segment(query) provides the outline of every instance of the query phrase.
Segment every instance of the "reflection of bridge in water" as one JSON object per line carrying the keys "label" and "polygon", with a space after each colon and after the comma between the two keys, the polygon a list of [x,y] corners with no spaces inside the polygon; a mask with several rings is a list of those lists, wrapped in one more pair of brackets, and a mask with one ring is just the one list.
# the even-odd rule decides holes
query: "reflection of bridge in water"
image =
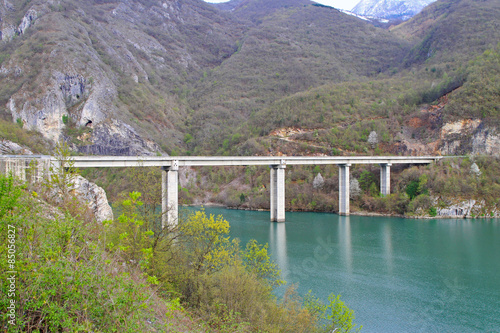
{"label": "reflection of bridge in water", "polygon": [[[287,165],[339,165],[339,215],[350,215],[349,202],[349,169],[352,164],[380,164],[380,191],[382,195],[390,194],[390,168],[392,164],[428,164],[443,158],[438,156],[409,157],[401,156],[362,156],[340,157],[295,157],[282,156],[278,157],[266,156],[262,157],[254,156],[249,157],[229,156],[220,157],[188,156],[131,157],[127,156],[76,156],[71,158],[75,168],[101,167],[162,167],[162,198],[163,224],[176,224],[178,217],[178,173],[179,167],[214,166],[270,166],[270,221],[285,222],[285,169]],[[51,156],[37,155],[0,155],[0,172],[13,172],[16,176],[26,179],[26,171],[33,160],[38,166],[30,177],[40,177],[48,173],[50,165],[57,167],[68,166]]]}

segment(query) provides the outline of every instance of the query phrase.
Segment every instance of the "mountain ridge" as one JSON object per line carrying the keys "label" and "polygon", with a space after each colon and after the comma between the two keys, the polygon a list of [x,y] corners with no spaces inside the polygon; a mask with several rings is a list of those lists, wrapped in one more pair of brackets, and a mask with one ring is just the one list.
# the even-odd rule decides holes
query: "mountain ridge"
{"label": "mountain ridge", "polygon": [[417,14],[425,7],[436,0],[362,0],[350,11],[357,15],[374,19],[398,20],[402,20],[404,21],[409,19]]}
{"label": "mountain ridge", "polygon": [[[344,83],[354,89],[345,104],[316,102],[309,105],[308,115],[293,118],[293,125],[320,128],[335,126],[345,118],[395,117],[387,134],[394,143],[398,136],[397,128],[403,125],[401,117],[417,110],[419,105],[432,102],[467,83],[469,61],[494,47],[493,42],[498,34],[498,5],[492,0],[482,2],[438,0],[412,19],[389,30],[381,29],[329,7],[317,6],[306,0],[283,0],[268,7],[259,0],[236,1],[235,10],[218,10],[216,6],[195,0],[178,1],[132,0],[80,3],[67,0],[53,6],[41,0],[15,1],[0,4],[2,40],[0,47],[0,101],[2,118],[30,129],[36,129],[52,140],[65,139],[77,151],[87,154],[213,154],[270,152],[266,142],[269,131],[285,124],[270,113],[278,105],[287,105],[294,114],[296,106],[281,102],[304,98],[314,91],[319,101],[326,101],[337,94],[344,94],[339,87]],[[472,9],[459,33],[451,32],[447,37],[447,27],[461,22],[467,7]],[[389,91],[383,81],[406,87],[407,91]],[[373,89],[365,82],[372,82],[382,90],[376,94],[366,94],[365,89]],[[454,115],[477,114],[460,108]],[[450,103],[457,110],[454,100],[458,93],[451,96]],[[389,105],[387,113],[381,113],[384,104]],[[475,18],[474,13],[480,13],[482,19]],[[370,97],[362,103],[365,95]]]}

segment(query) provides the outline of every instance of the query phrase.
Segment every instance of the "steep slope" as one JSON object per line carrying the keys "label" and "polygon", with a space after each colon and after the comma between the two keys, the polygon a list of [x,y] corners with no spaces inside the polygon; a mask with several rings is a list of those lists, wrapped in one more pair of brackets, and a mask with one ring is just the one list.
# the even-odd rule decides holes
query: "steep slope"
{"label": "steep slope", "polygon": [[[190,147],[201,147],[215,152],[223,146],[223,141],[227,139],[234,143],[244,138],[261,134],[261,128],[250,128],[245,124],[254,114],[276,100],[288,95],[330,82],[340,82],[363,79],[387,70],[402,59],[409,49],[408,43],[392,36],[389,32],[342,13],[333,8],[310,5],[280,9],[262,19],[261,23],[250,30],[241,42],[237,53],[207,74],[197,86],[192,101],[193,116],[189,121],[190,133],[194,138],[190,143]],[[231,139],[235,134],[239,139]]]}
{"label": "steep slope", "polygon": [[[0,2],[1,33],[0,52],[0,116],[27,129],[37,129],[47,138],[54,140],[66,139],[76,151],[87,154],[149,154],[153,153],[238,154],[268,153],[274,149],[265,142],[259,146],[256,140],[283,126],[301,127],[318,133],[303,135],[326,153],[365,152],[371,148],[366,143],[366,128],[378,129],[387,135],[383,150],[408,154],[408,149],[398,149],[396,143],[411,139],[413,145],[425,145],[439,136],[438,130],[447,123],[473,118],[482,121],[477,131],[493,133],[498,115],[498,52],[500,5],[496,0],[438,0],[409,21],[388,31],[328,7],[318,6],[307,0],[233,0],[222,10],[198,0],[129,0],[85,1],[65,0],[57,2],[16,0]],[[435,117],[414,115],[422,110],[430,110],[429,103],[440,104],[439,99],[447,95],[446,102]],[[349,131],[358,137],[340,138],[331,128]],[[432,118],[426,126],[405,130],[413,118],[411,125]],[[453,152],[472,150],[471,145],[465,143],[462,148],[447,150]],[[348,145],[337,145],[340,139],[353,143]]]}
{"label": "steep slope", "polygon": [[[260,142],[261,146],[272,146],[271,151],[290,151],[290,142],[303,145],[301,151],[319,151],[323,153],[366,153],[372,150],[367,141],[369,131],[376,131],[382,139],[379,148],[393,153],[414,154],[440,153],[445,154],[483,154],[498,155],[500,143],[499,121],[500,117],[500,83],[499,79],[500,65],[498,38],[500,19],[497,1],[474,2],[464,0],[460,1],[438,1],[408,22],[394,29],[400,36],[407,37],[415,46],[409,54],[403,67],[398,68],[399,73],[390,77],[382,76],[370,82],[351,82],[347,84],[327,84],[314,90],[299,93],[277,100],[268,107],[257,113],[252,120],[252,126],[263,128],[266,133],[280,133],[275,128],[299,126],[304,134],[295,134],[284,140],[273,135]],[[468,24],[460,27],[460,31],[449,36],[444,33],[460,23],[466,15]],[[414,57],[426,42],[434,51],[422,57]]]}
{"label": "steep slope", "polygon": [[400,19],[401,20],[407,20],[420,12],[423,8],[436,0],[361,0],[352,10],[352,12],[358,15],[371,18],[394,20]]}
{"label": "steep slope", "polygon": [[275,0],[271,1],[265,0],[232,0],[225,4],[219,4],[220,9],[232,11],[233,15],[241,19],[250,21],[255,24],[260,24],[267,17],[275,13],[276,11],[289,8],[298,8],[314,4],[314,2],[307,0]]}
{"label": "steep slope", "polygon": [[421,13],[409,21],[392,29],[395,34],[414,42],[415,46],[407,59],[407,65],[418,63],[434,64],[457,61],[462,62],[467,61],[486,50],[496,46],[500,38],[500,2],[493,0],[476,1],[472,0],[440,0],[425,8]]}
{"label": "steep slope", "polygon": [[[179,141],[185,109],[179,95],[190,87],[185,83],[196,79],[203,70],[217,65],[236,50],[235,43],[242,31],[241,25],[235,24],[231,18],[219,13],[209,5],[197,0],[178,1],[61,1],[56,5],[41,0],[28,2],[19,0],[12,3],[5,1],[0,9],[2,23],[1,68],[0,83],[2,87],[0,104],[8,106],[2,112],[5,118],[9,116],[29,129],[35,128],[54,141],[72,133],[78,150],[84,153],[105,154],[141,154],[160,150],[158,146],[147,138],[153,139],[167,149]],[[20,25],[15,23],[22,17]]]}

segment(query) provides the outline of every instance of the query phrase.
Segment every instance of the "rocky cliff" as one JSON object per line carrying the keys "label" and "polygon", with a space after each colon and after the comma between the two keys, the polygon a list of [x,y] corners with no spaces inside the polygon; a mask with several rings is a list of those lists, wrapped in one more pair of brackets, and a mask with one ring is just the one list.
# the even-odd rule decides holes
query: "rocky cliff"
{"label": "rocky cliff", "polygon": [[74,189],[75,193],[79,199],[83,202],[85,202],[92,212],[98,222],[102,222],[106,220],[113,220],[113,213],[112,209],[109,204],[105,191],[100,187],[84,178],[85,177],[78,176],[75,180],[74,185]]}
{"label": "rocky cliff", "polygon": [[[85,153],[116,155],[143,155],[164,153],[160,147],[152,141],[173,143],[182,138],[177,128],[184,108],[169,91],[181,86],[186,77],[211,64],[217,64],[224,55],[234,52],[234,42],[230,36],[232,30],[204,24],[208,19],[212,23],[218,19],[214,9],[197,1],[153,1],[81,2],[32,0],[34,1],[3,1],[0,7],[1,35],[4,49],[0,72],[0,83],[12,85],[2,96],[6,101],[6,110],[13,120],[23,124],[26,129],[35,129],[52,141],[72,140],[78,151]],[[71,135],[82,127],[89,127],[90,139],[84,142]],[[193,54],[193,42],[204,42]],[[18,49],[15,53],[6,54],[9,49]],[[169,39],[160,43],[162,38]]]}

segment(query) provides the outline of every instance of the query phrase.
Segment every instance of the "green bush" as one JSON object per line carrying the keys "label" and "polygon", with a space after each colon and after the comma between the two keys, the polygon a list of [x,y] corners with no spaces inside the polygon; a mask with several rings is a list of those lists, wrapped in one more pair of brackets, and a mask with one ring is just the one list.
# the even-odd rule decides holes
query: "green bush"
{"label": "green bush", "polygon": [[432,217],[438,216],[437,215],[437,211],[436,207],[430,207],[428,211],[429,215]]}
{"label": "green bush", "polygon": [[[79,218],[79,213],[73,216],[67,211],[61,211],[44,203],[36,192],[23,190],[18,184],[12,189],[12,178],[0,175],[0,201],[6,213],[1,219],[0,228],[0,241],[5,245],[7,241],[7,229],[15,226],[16,232],[16,308],[16,324],[13,332],[21,331],[25,332],[58,331],[69,328],[76,331],[99,331],[103,332],[120,331],[124,332],[153,331],[160,329],[166,321],[162,320],[152,324],[147,320],[156,317],[151,291],[139,273],[118,262],[115,257],[106,252],[100,236],[104,234],[102,228],[94,219],[86,220]],[[7,293],[2,292],[0,298],[1,324],[7,323],[6,308],[9,301]],[[0,252],[0,262],[2,267],[6,267],[7,247],[2,246]],[[7,290],[7,269],[0,272],[2,291]]]}

